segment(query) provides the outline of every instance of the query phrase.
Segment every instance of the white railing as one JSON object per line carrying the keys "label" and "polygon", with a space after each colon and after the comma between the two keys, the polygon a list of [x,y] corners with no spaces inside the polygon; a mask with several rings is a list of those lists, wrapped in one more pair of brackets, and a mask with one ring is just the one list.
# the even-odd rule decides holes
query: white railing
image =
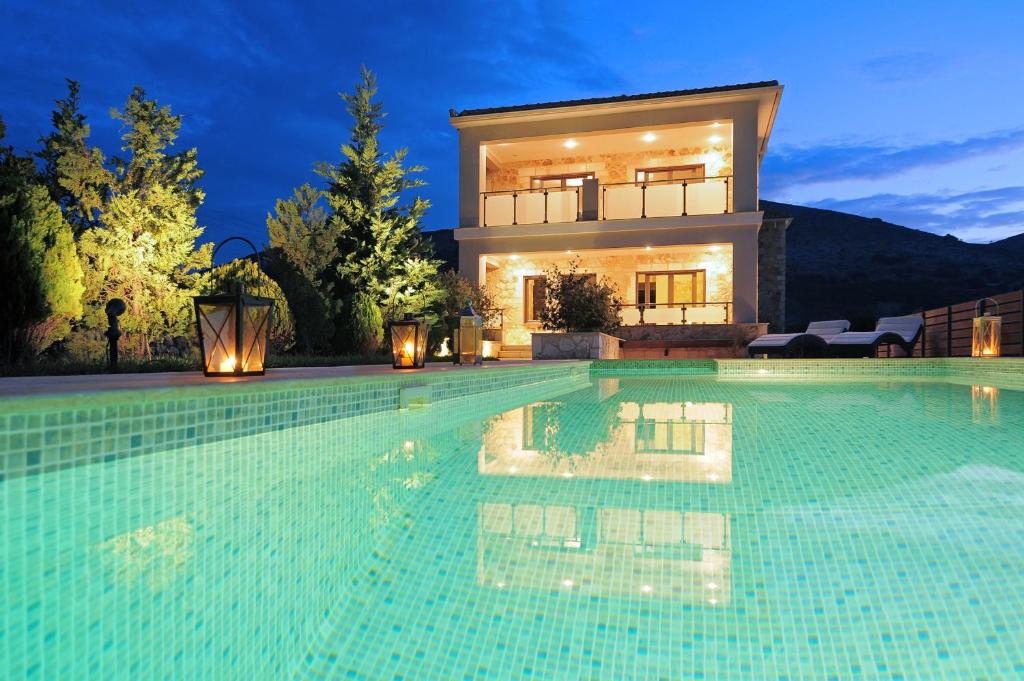
{"label": "white railing", "polygon": [[693,180],[673,180],[608,184],[601,187],[602,194],[601,201],[603,219],[626,219],[730,213],[729,196],[731,175]]}
{"label": "white railing", "polygon": [[579,219],[581,200],[581,186],[561,188],[521,189],[482,193],[482,204],[481,217],[483,226],[573,222]]}
{"label": "white railing", "polygon": [[622,326],[685,324],[724,324],[731,323],[732,313],[732,301],[714,301],[695,303],[679,303],[670,305],[666,303],[655,303],[633,304],[621,308]]}

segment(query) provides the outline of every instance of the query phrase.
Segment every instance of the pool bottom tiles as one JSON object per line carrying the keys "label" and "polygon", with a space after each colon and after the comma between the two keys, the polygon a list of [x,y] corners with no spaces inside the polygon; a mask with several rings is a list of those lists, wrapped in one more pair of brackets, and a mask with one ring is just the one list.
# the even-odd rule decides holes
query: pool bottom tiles
{"label": "pool bottom tiles", "polygon": [[712,376],[648,377],[568,380],[436,404],[426,409],[364,415],[0,482],[0,506],[5,518],[0,579],[8,607],[0,621],[0,667],[8,677],[474,679],[909,679],[1012,678],[1024,674],[1024,439],[1024,392],[930,380],[873,380],[843,383],[723,381]]}
{"label": "pool bottom tiles", "polygon": [[711,379],[596,379],[595,385],[505,411],[473,428],[441,436],[432,445],[446,454],[430,486],[410,500],[399,521],[356,572],[348,596],[334,612],[302,670],[310,677],[399,678],[704,679],[1007,678],[1024,673],[1024,524],[1018,522],[1024,501],[1024,393],[925,381],[812,384],[721,383]]}

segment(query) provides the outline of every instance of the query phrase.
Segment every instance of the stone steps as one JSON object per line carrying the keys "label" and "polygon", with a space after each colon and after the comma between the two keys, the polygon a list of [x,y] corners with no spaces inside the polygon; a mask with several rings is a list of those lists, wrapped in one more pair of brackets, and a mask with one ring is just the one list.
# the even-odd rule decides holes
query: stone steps
{"label": "stone steps", "polygon": [[499,359],[532,359],[532,347],[529,345],[502,345],[499,351]]}

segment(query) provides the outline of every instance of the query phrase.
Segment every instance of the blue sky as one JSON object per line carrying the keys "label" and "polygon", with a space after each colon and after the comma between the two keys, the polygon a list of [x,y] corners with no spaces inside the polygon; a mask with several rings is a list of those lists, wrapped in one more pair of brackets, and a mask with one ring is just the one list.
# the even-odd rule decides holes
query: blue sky
{"label": "blue sky", "polygon": [[762,175],[762,198],[833,208],[986,243],[1024,230],[1024,2],[905,2],[557,3],[545,2],[295,3],[203,2],[185,10],[172,3],[55,3],[0,1],[0,112],[8,126],[8,141],[25,150],[46,130],[53,100],[64,95],[64,77],[79,79],[94,138],[109,155],[116,150],[118,131],[107,112],[122,103],[135,83],[186,117],[180,145],[198,147],[208,198],[199,215],[213,240],[237,233],[265,241],[265,216],[276,198],[289,195],[292,187],[315,179],[311,168],[317,160],[335,161],[349,124],[336,92],[351,89],[363,62],[377,72],[386,111],[385,146],[410,148],[410,161],[428,166],[423,194],[432,201],[427,227],[452,227],[456,218],[457,144],[446,115],[449,108],[467,108],[777,79],[787,86]]}

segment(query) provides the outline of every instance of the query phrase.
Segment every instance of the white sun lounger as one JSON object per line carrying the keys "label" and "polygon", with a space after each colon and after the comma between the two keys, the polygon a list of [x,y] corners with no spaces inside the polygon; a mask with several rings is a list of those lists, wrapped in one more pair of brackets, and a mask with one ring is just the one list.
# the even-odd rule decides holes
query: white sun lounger
{"label": "white sun lounger", "polygon": [[848,330],[851,324],[847,319],[810,322],[805,333],[775,334],[768,334],[760,336],[748,345],[748,352],[751,357],[762,355],[774,355],[788,357],[823,357],[827,349],[828,340]]}
{"label": "white sun lounger", "polygon": [[923,318],[919,315],[906,315],[908,316],[879,318],[874,332],[846,332],[832,338],[828,341],[829,356],[840,357],[874,357],[877,353],[878,346],[884,344],[892,344],[900,346],[907,356],[912,356],[914,347],[923,332]]}

